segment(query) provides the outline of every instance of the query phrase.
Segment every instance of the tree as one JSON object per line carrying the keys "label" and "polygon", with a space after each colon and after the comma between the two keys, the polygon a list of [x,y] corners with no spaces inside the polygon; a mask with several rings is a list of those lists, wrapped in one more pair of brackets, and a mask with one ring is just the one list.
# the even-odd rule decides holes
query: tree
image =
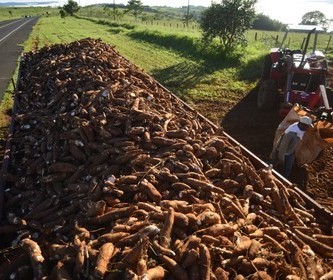
{"label": "tree", "polygon": [[186,26],[188,27],[189,22],[190,18],[190,0],[188,0],[187,10],[186,13],[185,18],[184,16]]}
{"label": "tree", "polygon": [[117,8],[114,8],[112,11],[112,16],[114,21],[116,20],[120,20],[124,15],[122,11],[121,13],[121,10]]}
{"label": "tree", "polygon": [[315,11],[308,12],[302,16],[302,20],[300,24],[309,25],[318,25],[324,28],[325,29],[327,29],[329,22],[329,21],[323,13],[317,10]]}
{"label": "tree", "polygon": [[203,34],[204,41],[208,42],[212,42],[215,38],[219,38],[221,45],[225,52],[232,52],[239,45],[246,45],[245,31],[250,28],[255,17],[255,11],[254,6],[257,0],[225,0],[220,4],[214,3],[202,13],[200,24]]}
{"label": "tree", "polygon": [[67,5],[66,3],[63,7],[63,9],[66,13],[67,14],[71,16],[75,15],[73,14],[77,12],[78,12],[79,8],[78,3],[72,0],[68,0]]}
{"label": "tree", "polygon": [[283,30],[286,26],[286,25],[276,20],[274,20],[263,14],[258,14],[254,20],[252,28],[255,29],[259,30],[278,31]]}
{"label": "tree", "polygon": [[110,9],[109,5],[104,5],[103,10],[106,15],[106,17],[112,16],[111,15]]}
{"label": "tree", "polygon": [[135,19],[136,20],[137,20],[137,16],[142,13],[143,9],[143,5],[140,0],[129,0],[127,5],[127,9],[126,12],[130,12],[134,15]]}
{"label": "tree", "polygon": [[189,22],[194,20],[194,16],[193,13],[187,13],[185,14],[184,15],[184,16],[182,20],[184,24],[188,27],[189,23]]}
{"label": "tree", "polygon": [[65,18],[66,16],[66,12],[62,9],[61,8],[59,12],[61,17],[61,18]]}
{"label": "tree", "polygon": [[117,9],[115,4],[115,0],[113,0],[113,20],[116,20],[116,15]]}

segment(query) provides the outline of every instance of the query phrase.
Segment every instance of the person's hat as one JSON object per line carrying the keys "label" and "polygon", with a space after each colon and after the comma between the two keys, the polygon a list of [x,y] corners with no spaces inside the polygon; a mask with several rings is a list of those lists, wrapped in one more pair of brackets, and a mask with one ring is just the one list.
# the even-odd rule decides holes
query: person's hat
{"label": "person's hat", "polygon": [[312,125],[312,119],[310,117],[306,116],[302,116],[302,118],[301,116],[299,122],[307,125],[310,126]]}

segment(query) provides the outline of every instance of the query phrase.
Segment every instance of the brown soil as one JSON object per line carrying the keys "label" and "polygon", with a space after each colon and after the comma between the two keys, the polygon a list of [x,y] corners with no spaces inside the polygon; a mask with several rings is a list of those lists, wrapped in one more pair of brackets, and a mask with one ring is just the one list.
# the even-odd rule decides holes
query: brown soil
{"label": "brown soil", "polygon": [[[255,88],[246,96],[235,105],[226,104],[222,102],[202,102],[194,106],[198,111],[209,118],[214,122],[221,125],[226,132],[264,161],[268,161],[272,147],[275,131],[281,119],[278,115],[278,108],[274,111],[268,112],[259,111],[256,107],[256,99],[257,89]],[[331,211],[333,211],[333,147],[325,149],[314,162],[301,167],[295,166],[293,171],[289,180],[297,185],[319,203]],[[328,84],[332,88],[333,83],[331,78]],[[327,94],[333,94],[332,91]]]}

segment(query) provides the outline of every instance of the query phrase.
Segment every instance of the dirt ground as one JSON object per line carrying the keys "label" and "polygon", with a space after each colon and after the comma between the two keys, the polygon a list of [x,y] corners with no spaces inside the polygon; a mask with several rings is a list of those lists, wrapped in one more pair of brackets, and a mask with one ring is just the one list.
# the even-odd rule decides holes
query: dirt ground
{"label": "dirt ground", "polygon": [[[275,131],[282,119],[278,114],[278,107],[275,111],[267,112],[259,111],[256,107],[256,100],[257,88],[255,88],[234,106],[229,106],[231,104],[203,102],[194,107],[204,115],[210,117],[216,124],[220,123],[224,130],[226,132],[264,161],[268,161],[272,147]],[[333,212],[333,147],[324,150],[315,161],[302,167],[295,166],[289,180],[297,185],[311,197],[329,210]],[[333,80],[331,75],[328,84],[329,88],[333,88]],[[333,94],[332,90],[327,94]],[[333,67],[330,72],[332,74]],[[205,112],[209,112],[208,116]]]}

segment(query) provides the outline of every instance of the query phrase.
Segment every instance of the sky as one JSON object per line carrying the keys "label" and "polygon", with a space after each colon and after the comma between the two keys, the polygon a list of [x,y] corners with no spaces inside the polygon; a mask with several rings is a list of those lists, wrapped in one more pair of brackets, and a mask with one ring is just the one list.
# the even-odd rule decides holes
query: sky
{"label": "sky", "polygon": [[[300,23],[302,16],[308,12],[318,10],[325,14],[325,16],[329,19],[333,17],[333,0],[262,0],[258,0],[256,6],[257,12],[262,13],[273,19],[275,19],[287,24],[296,24]],[[163,5],[175,7],[187,6],[188,2],[193,5],[209,6],[214,1],[218,4],[219,0],[140,0],[144,5],[155,6],[159,6]],[[129,1],[127,0],[75,0],[82,6],[99,3],[108,3],[125,4]],[[1,3],[12,1],[15,2],[30,2],[34,1],[43,2],[43,0],[0,0]],[[67,3],[67,0],[58,0],[60,5]]]}

